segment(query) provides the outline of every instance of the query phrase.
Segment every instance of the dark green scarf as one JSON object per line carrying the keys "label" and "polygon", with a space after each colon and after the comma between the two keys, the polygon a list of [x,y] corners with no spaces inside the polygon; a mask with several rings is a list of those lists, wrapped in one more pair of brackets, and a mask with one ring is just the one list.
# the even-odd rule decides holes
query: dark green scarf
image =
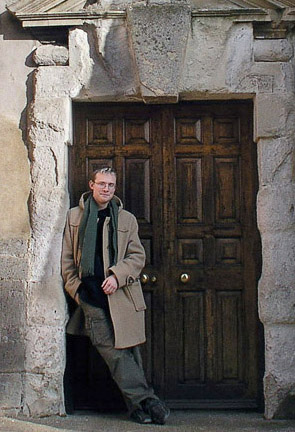
{"label": "dark green scarf", "polygon": [[[94,275],[94,267],[96,247],[97,227],[98,207],[91,194],[86,201],[81,221],[79,227],[79,246],[82,250],[80,267],[82,273],[82,277]],[[118,248],[118,205],[114,199],[112,199],[109,204],[110,214],[109,246],[110,266],[117,264]]]}

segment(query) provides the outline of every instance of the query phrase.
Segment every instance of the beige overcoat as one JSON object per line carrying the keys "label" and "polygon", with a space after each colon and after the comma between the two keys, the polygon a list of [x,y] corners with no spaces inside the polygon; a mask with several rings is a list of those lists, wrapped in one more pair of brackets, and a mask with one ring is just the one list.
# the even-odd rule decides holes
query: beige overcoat
{"label": "beige overcoat", "polygon": [[[109,255],[108,250],[110,217],[106,218],[103,229],[103,258],[106,277],[114,272],[119,284],[119,289],[113,294],[108,296],[109,307],[115,335],[115,348],[121,349],[138,345],[145,342],[144,312],[146,307],[140,282],[138,278],[141,271],[145,264],[145,252],[138,236],[138,225],[134,215],[123,209],[122,202],[115,196],[119,205],[118,222],[118,260],[116,265],[109,267]],[[81,274],[79,274],[79,268],[81,257],[81,250],[79,246],[79,226],[84,207],[84,202],[89,193],[84,193],[80,200],[79,206],[72,208],[68,212],[63,241],[62,256],[62,274],[66,290],[73,299],[81,283]],[[68,328],[70,334],[81,334],[83,314],[79,306],[70,321]]]}

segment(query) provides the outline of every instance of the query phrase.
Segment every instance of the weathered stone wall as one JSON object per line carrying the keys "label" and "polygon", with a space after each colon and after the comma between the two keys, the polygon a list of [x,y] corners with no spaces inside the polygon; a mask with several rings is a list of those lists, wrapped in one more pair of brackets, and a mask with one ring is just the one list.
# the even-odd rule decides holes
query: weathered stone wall
{"label": "weathered stone wall", "polygon": [[[29,251],[29,262],[30,270],[27,297],[27,335],[26,358],[26,384],[24,396],[24,406],[23,410],[25,414],[38,416],[64,413],[63,390],[63,376],[65,365],[65,336],[66,308],[60,269],[61,242],[65,221],[65,215],[68,207],[67,190],[67,146],[69,142],[71,117],[71,104],[70,99],[60,94],[59,90],[49,86],[49,82],[40,80],[40,76],[44,78],[41,67],[34,77],[34,84],[35,92],[33,100],[28,111],[28,140],[32,161],[31,177],[32,183],[30,200],[31,226],[32,232]],[[59,81],[64,75],[59,75],[59,66],[52,67],[48,66],[50,75]]]}
{"label": "weathered stone wall", "polygon": [[[135,5],[127,11],[127,19],[106,19],[88,22],[70,32],[69,50],[48,45],[38,47],[33,56],[36,69],[32,76],[33,98],[28,97],[28,134],[23,136],[28,146],[31,163],[31,191],[29,203],[31,227],[29,251],[26,255],[29,231],[28,215],[24,208],[28,196],[29,178],[28,163],[24,144],[19,138],[12,147],[18,154],[22,176],[5,183],[21,189],[16,213],[10,212],[8,217],[18,221],[16,235],[7,235],[15,243],[4,242],[3,246],[8,262],[3,291],[5,309],[17,304],[19,321],[12,321],[11,326],[25,329],[25,337],[18,329],[15,343],[9,325],[3,325],[14,348],[16,363],[15,371],[8,368],[9,361],[4,359],[2,373],[4,393],[0,395],[1,406],[7,409],[23,410],[27,415],[43,415],[63,413],[63,374],[65,363],[64,333],[66,310],[60,275],[60,258],[62,235],[68,204],[67,183],[68,173],[67,148],[71,143],[71,101],[143,101],[157,103],[181,100],[228,99],[253,98],[255,105],[255,138],[258,147],[260,184],[257,211],[263,251],[263,271],[259,286],[259,309],[261,319],[265,327],[266,349],[265,397],[266,403],[266,417],[293,415],[292,404],[295,382],[294,332],[294,244],[294,126],[295,122],[294,47],[294,34],[287,39],[267,40],[254,40],[252,23],[236,23],[232,17],[196,17],[191,20],[187,7],[174,5],[170,8],[152,1],[152,6]],[[24,91],[27,69],[22,65],[22,70],[16,74],[23,86],[19,94],[24,106],[15,108],[13,120],[15,131],[26,104]],[[34,47],[31,41],[27,40],[21,50],[23,56],[16,61],[26,63]],[[14,259],[17,263],[17,275],[11,277]],[[24,300],[26,308],[19,305]],[[7,180],[11,174],[7,169]],[[9,300],[12,295],[15,303]],[[5,69],[11,68],[10,62]]]}
{"label": "weathered stone wall", "polygon": [[259,285],[259,305],[260,315],[265,331],[265,361],[266,367],[264,380],[266,408],[265,414],[267,418],[278,417],[295,417],[295,354],[294,350],[295,338],[295,260],[295,173],[294,169],[295,157],[295,134],[294,35],[285,40],[267,41],[259,41],[259,48],[256,52],[256,62],[271,62],[274,70],[281,71],[281,85],[274,90],[273,94],[258,96],[256,101],[257,135],[260,179],[260,186],[258,198],[258,222],[262,238],[263,270]]}
{"label": "weathered stone wall", "polygon": [[30,94],[29,77],[32,68],[28,66],[28,58],[35,44],[21,28],[19,24],[13,21],[5,10],[5,2],[0,0],[0,53],[1,63],[0,67],[1,75],[0,98],[0,146],[1,150],[0,167],[0,181],[1,185],[0,200],[0,256],[1,260],[0,281],[0,414],[13,414],[22,409],[25,377],[25,354],[27,281],[28,263],[28,243],[30,232],[29,215],[27,202],[30,188],[30,180],[28,152],[23,139],[25,135],[25,118],[23,114]]}

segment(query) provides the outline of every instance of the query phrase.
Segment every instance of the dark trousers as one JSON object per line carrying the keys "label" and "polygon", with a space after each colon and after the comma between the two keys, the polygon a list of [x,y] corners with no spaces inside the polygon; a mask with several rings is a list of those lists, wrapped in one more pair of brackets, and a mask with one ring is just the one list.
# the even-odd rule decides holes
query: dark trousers
{"label": "dark trousers", "polygon": [[118,349],[114,348],[114,334],[113,327],[109,313],[102,308],[94,307],[84,302],[80,302],[85,316],[85,325],[87,334],[90,338],[92,343],[109,367],[112,377],[117,384],[123,396],[129,412],[130,413],[136,409],[141,407],[140,402],[147,398],[151,398],[158,399],[151,387],[147,384],[142,365],[142,361],[139,348],[138,346],[124,349]]}

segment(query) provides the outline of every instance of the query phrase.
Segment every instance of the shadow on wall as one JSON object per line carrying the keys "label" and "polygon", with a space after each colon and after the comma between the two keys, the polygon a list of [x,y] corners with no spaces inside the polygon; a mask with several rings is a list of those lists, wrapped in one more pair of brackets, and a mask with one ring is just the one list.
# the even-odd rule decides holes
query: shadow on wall
{"label": "shadow on wall", "polygon": [[34,38],[32,34],[28,29],[24,29],[19,21],[11,15],[7,10],[0,15],[0,35],[3,35],[3,40],[33,40]]}

